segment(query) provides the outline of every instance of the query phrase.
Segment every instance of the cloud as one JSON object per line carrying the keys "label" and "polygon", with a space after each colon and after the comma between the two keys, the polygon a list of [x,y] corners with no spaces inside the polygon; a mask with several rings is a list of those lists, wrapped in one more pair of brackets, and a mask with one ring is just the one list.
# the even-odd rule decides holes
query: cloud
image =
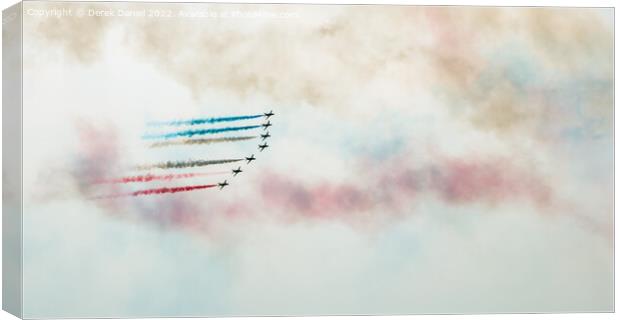
{"label": "cloud", "polygon": [[[114,316],[356,313],[609,311],[613,308],[612,183],[611,96],[607,17],[594,10],[543,12],[510,8],[410,7],[172,4],[130,4],[150,7],[226,10],[256,9],[300,11],[294,19],[159,19],[87,19],[54,23],[29,17],[24,32],[32,40],[26,51],[24,113],[32,130],[24,131],[24,188],[25,308],[31,316]],[[234,110],[257,114],[267,106],[276,112],[268,148],[224,189],[139,197],[94,200],[91,196],[143,188],[142,184],[98,184],[93,182],[133,175],[125,171],[135,164],[196,159],[225,159],[216,156],[257,152],[255,141],[148,148],[141,137],[149,120],[225,116]],[[187,181],[148,181],[156,189]],[[32,195],[49,188],[58,190],[43,200]],[[80,116],[76,127],[66,115]],[[573,32],[590,47],[581,47]],[[95,31],[86,37],[79,28]],[[46,37],[42,25],[52,29]]]}
{"label": "cloud", "polygon": [[[404,153],[382,160],[383,165],[374,170],[367,168],[356,169],[350,174],[354,178],[349,181],[333,182],[327,180],[313,184],[300,181],[286,175],[267,171],[261,176],[259,185],[262,199],[270,212],[284,212],[293,215],[292,219],[332,219],[345,221],[368,218],[362,214],[368,211],[379,212],[387,216],[405,211],[409,214],[416,214],[415,203],[423,201],[440,201],[455,206],[477,204],[483,204],[492,207],[525,201],[535,205],[546,206],[553,202],[552,188],[544,176],[520,167],[508,159],[496,158],[438,158],[431,164],[417,164],[400,160],[411,158]],[[431,200],[428,196],[437,196],[436,200]]]}
{"label": "cloud", "polygon": [[[100,57],[105,36],[110,27],[110,20],[104,17],[92,16],[84,17],[70,16],[64,17],[34,18],[28,15],[24,17],[30,23],[26,23],[26,28],[34,28],[31,31],[37,38],[49,45],[61,48],[63,52],[68,54],[68,57],[80,63],[85,63],[89,64],[95,62]],[[71,7],[74,13],[80,10],[87,13],[93,6],[89,4],[72,4]],[[50,10],[59,6],[54,3],[36,3],[36,10]],[[30,4],[26,4],[25,10],[31,8]]]}
{"label": "cloud", "polygon": [[[200,100],[208,90],[223,90],[240,97],[266,96],[281,105],[306,103],[338,113],[367,112],[378,102],[359,98],[374,80],[383,79],[400,91],[438,91],[445,98],[439,106],[469,120],[473,126],[501,134],[531,136],[536,142],[552,139],[543,128],[550,126],[565,128],[569,123],[562,121],[548,122],[567,102],[559,98],[574,94],[574,86],[563,79],[577,77],[585,101],[601,101],[587,106],[591,116],[604,120],[603,129],[609,131],[611,97],[612,33],[605,9],[569,8],[465,8],[402,6],[367,7],[276,5],[189,5],[185,9],[221,12],[260,10],[280,12],[292,11],[301,13],[292,19],[231,18],[155,20],[151,19],[91,18],[42,19],[34,33],[67,50],[80,63],[92,63],[100,50],[112,21],[125,31],[125,42],[141,60],[148,61],[187,88]],[[162,4],[158,8],[178,11],[178,7]],[[594,82],[604,83],[605,89],[593,86]],[[588,119],[577,117],[575,121],[583,122]],[[378,103],[390,101],[387,96]]]}

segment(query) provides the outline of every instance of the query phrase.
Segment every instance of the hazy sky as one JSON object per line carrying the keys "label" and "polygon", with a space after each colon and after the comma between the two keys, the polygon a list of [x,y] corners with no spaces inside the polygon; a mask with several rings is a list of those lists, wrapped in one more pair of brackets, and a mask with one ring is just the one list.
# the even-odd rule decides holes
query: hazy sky
{"label": "hazy sky", "polygon": [[[71,3],[25,3],[24,27],[24,317],[277,315],[612,311],[613,307],[612,218],[613,10],[604,9],[366,6]],[[144,134],[245,125],[261,125],[263,118],[186,127],[148,126],[151,121],[258,114],[274,109],[268,149],[259,153],[257,138],[237,142],[150,148]],[[135,166],[170,161],[236,159],[254,154],[258,160],[187,169],[136,171]],[[152,188],[213,184],[227,179],[227,188],[135,197],[97,198]],[[197,173],[216,174],[176,180],[121,184],[95,183],[126,176]],[[264,130],[260,128],[199,138],[255,135]],[[234,178],[229,171],[240,166],[244,171]]]}

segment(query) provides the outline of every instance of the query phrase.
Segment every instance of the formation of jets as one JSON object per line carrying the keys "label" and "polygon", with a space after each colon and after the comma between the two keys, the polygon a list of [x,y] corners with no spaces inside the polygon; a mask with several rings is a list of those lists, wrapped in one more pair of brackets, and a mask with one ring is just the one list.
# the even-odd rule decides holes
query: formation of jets
{"label": "formation of jets", "polygon": [[[262,151],[270,146],[264,141],[271,137],[269,131],[264,132],[266,133],[260,135],[261,139],[262,139],[263,143],[258,145],[259,151],[263,152]],[[270,111],[262,114],[268,122],[261,124],[264,130],[266,130],[273,125],[272,124],[269,119],[271,117],[275,115],[274,111]],[[233,169],[232,172],[233,177],[238,176],[236,175],[244,171],[240,168],[240,165],[237,169]],[[253,153],[250,157],[244,157],[248,164],[256,159]],[[226,179],[224,182],[218,183],[220,190],[229,185]]]}

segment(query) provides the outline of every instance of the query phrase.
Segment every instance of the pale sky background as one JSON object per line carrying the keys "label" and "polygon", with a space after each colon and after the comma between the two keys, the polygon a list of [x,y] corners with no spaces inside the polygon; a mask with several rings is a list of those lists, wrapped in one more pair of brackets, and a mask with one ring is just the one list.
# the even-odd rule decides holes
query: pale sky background
{"label": "pale sky background", "polygon": [[[220,18],[216,19],[66,18],[25,17],[24,29],[24,317],[279,315],[609,311],[613,308],[612,229],[612,11],[604,9],[526,9],[314,6],[136,5],[132,6],[173,10],[261,10],[296,13],[289,19]],[[131,165],[164,159],[211,158],[252,154],[259,158],[224,190],[100,201],[91,198],[107,191],[88,185],[92,174],[123,175]],[[150,151],[141,138],[148,120],[259,113],[274,109],[271,148],[260,154],[254,142]],[[33,4],[31,8],[114,9],[130,7],[122,4]],[[213,179],[200,178],[187,183],[211,183]]]}

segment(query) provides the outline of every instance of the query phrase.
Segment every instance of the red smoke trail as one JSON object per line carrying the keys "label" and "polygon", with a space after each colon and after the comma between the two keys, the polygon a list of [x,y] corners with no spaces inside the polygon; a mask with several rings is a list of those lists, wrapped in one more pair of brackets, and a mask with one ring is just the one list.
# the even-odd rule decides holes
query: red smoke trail
{"label": "red smoke trail", "polygon": [[189,186],[175,187],[169,188],[167,187],[152,189],[141,190],[130,193],[130,195],[134,196],[147,195],[161,194],[170,193],[184,192],[203,189],[212,188],[217,186],[217,184],[211,184],[209,185],[199,185]]}
{"label": "red smoke trail", "polygon": [[221,172],[199,173],[170,174],[164,175],[153,175],[151,174],[134,176],[124,177],[108,180],[104,180],[96,182],[97,184],[106,183],[123,183],[144,182],[148,182],[158,180],[162,180],[169,181],[175,179],[179,179],[206,176],[224,174],[228,173],[228,171],[219,171]]}
{"label": "red smoke trail", "polygon": [[176,187],[166,187],[151,189],[139,190],[134,192],[122,194],[118,194],[109,196],[98,197],[98,199],[106,198],[127,197],[131,196],[132,197],[147,195],[155,195],[171,193],[186,192],[217,187],[217,184],[212,184],[208,185],[199,185]]}

